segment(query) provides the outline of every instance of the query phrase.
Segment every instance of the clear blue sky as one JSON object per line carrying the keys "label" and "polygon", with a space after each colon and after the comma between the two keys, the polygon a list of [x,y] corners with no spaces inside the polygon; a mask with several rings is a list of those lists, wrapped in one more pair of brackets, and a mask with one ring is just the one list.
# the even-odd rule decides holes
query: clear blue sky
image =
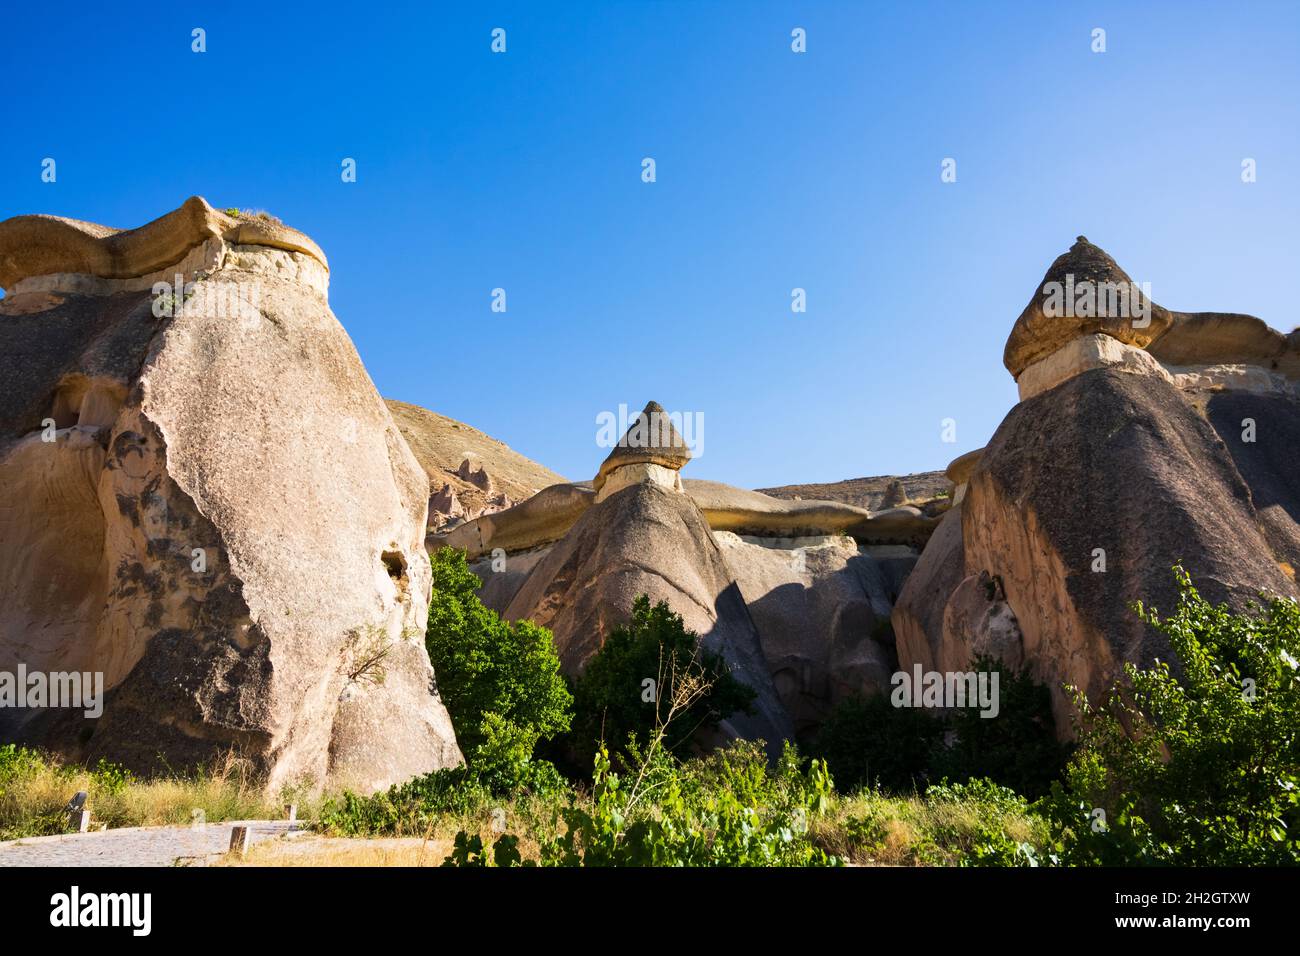
{"label": "clear blue sky", "polygon": [[[265,208],[317,239],[332,263],[331,302],[382,392],[466,421],[575,480],[590,477],[605,453],[595,443],[597,413],[655,398],[668,408],[705,414],[705,455],[685,473],[750,487],[932,469],[986,442],[1016,397],[1000,357],[1007,333],[1048,264],[1081,233],[1107,250],[1166,307],[1253,312],[1284,332],[1294,327],[1300,223],[1300,3],[766,3],[730,2],[387,4],[15,4],[6,9],[4,134],[0,142],[0,216],[48,211],[125,228],[142,224],[198,193],[216,205]],[[808,313],[791,314],[791,288],[807,289]],[[489,311],[492,288],[507,289],[508,313]],[[507,54],[490,52],[492,28],[507,29]],[[940,442],[942,418],[957,419],[957,444]],[[806,28],[808,53],[791,53],[792,28]],[[57,159],[57,183],[40,182],[42,158]],[[207,53],[191,53],[191,28],[207,30]],[[1258,183],[1241,183],[1242,158],[1257,160]],[[944,157],[957,159],[957,183],[939,181]],[[342,158],[357,159],[358,182],[341,182]],[[640,181],[644,156],[657,160],[657,183]],[[1107,53],[1090,51],[1092,28],[1106,29]]]}

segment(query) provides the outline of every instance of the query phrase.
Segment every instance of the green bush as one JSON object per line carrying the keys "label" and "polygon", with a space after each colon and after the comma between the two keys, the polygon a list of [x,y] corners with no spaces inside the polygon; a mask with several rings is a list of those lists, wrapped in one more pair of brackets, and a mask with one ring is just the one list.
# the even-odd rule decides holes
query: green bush
{"label": "green bush", "polygon": [[449,814],[467,814],[476,812],[492,804],[492,793],[465,766],[438,771],[418,777],[383,792],[364,797],[347,790],[325,802],[315,824],[322,831],[345,836],[398,836],[421,835],[431,830],[442,816]]}
{"label": "green bush", "polygon": [[25,774],[31,773],[43,768],[45,763],[38,752],[25,747],[12,744],[1,744],[0,749],[0,795],[4,792],[3,788],[5,784]]}
{"label": "green bush", "polygon": [[894,707],[885,694],[862,698],[849,698],[841,701],[832,711],[818,733],[813,752],[825,760],[841,791],[847,794],[863,788],[877,787],[888,792],[909,792],[924,786],[933,756],[942,739],[945,725],[931,714],[919,709]]}
{"label": "green bush", "polygon": [[986,778],[1033,799],[1045,794],[1061,773],[1067,752],[1056,740],[1048,688],[1034,682],[1026,671],[1014,671],[993,658],[979,657],[968,666],[975,673],[999,673],[999,709],[997,717],[985,718],[976,707],[957,708],[950,713],[894,706],[887,695],[847,699],[839,703],[821,727],[813,750],[826,761],[845,794],[867,786],[898,794],[923,789],[927,781],[949,779],[958,782]]}
{"label": "green bush", "polygon": [[1052,826],[1054,849],[1065,864],[1294,865],[1300,861],[1300,611],[1293,600],[1273,598],[1255,613],[1235,614],[1226,605],[1212,606],[1199,595],[1183,568],[1176,567],[1181,593],[1176,612],[1164,619],[1138,605],[1141,619],[1164,634],[1181,665],[1177,674],[1162,660],[1145,669],[1126,665],[1127,682],[1118,684],[1094,710],[1079,693],[1079,748],[1068,767],[1065,779],[1041,805]]}
{"label": "green bush", "polygon": [[[644,594],[635,600],[630,622],[613,630],[574,685],[575,719],[571,742],[580,759],[589,764],[603,742],[619,748],[630,735],[647,741],[661,721],[666,727],[664,747],[678,753],[696,732],[714,728],[729,714],[748,709],[756,694],[732,676],[722,658],[701,648],[698,635],[686,629],[683,620],[663,601],[652,607]],[[678,707],[680,711],[668,719],[667,708]]]}
{"label": "green bush", "polygon": [[[643,751],[632,743],[630,769],[624,775],[613,771],[608,751],[600,747],[595,758],[591,801],[572,800],[562,814],[564,833],[540,843],[541,866],[835,866],[842,862],[817,847],[808,836],[810,819],[823,815],[834,788],[823,763],[814,760],[805,772],[791,748],[775,769],[769,769],[761,746],[741,743],[708,758],[683,764],[660,746],[651,745]],[[493,844],[490,858],[480,838],[461,831],[445,866],[521,865],[516,835],[504,834]]]}
{"label": "green bush", "polygon": [[[925,799],[932,809],[932,817],[940,821],[934,828],[935,841],[941,844],[960,846],[964,852],[959,861],[960,866],[989,866],[1036,867],[1040,865],[1039,852],[1028,840],[1017,841],[1007,835],[1006,821],[1026,818],[1031,810],[1028,801],[1013,790],[986,778],[973,778],[961,783],[949,783],[947,779],[926,789]],[[974,817],[976,823],[972,833],[948,821],[942,811],[945,805],[962,808],[964,820]]]}
{"label": "green bush", "polygon": [[1068,748],[1057,742],[1050,693],[1047,687],[1032,680],[1027,670],[1015,670],[992,658],[978,657],[969,666],[975,673],[999,673],[999,711],[997,717],[985,718],[974,708],[959,708],[946,718],[946,727],[951,733],[951,744],[938,750],[932,761],[931,778],[946,778],[959,782],[984,778],[1005,786],[1032,800],[1047,795],[1053,782],[1061,777],[1068,755]]}
{"label": "green bush", "polygon": [[537,743],[569,729],[572,697],[560,672],[551,632],[529,621],[507,622],[482,604],[476,593],[482,582],[468,569],[464,552],[444,547],[432,555],[433,588],[429,609],[426,644],[441,696],[450,716],[471,773],[489,789],[499,792],[519,786],[525,779],[547,773],[530,767]]}

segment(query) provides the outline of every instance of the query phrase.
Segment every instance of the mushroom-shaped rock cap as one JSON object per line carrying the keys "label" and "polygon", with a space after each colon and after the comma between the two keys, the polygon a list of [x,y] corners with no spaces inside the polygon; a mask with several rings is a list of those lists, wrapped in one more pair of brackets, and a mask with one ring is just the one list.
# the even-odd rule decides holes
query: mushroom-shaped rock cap
{"label": "mushroom-shaped rock cap", "polygon": [[323,253],[309,237],[270,218],[255,216],[232,216],[214,209],[200,196],[186,200],[179,208],[133,230],[119,230],[83,221],[47,215],[22,215],[0,222],[0,288],[8,289],[24,278],[61,273],[79,273],[109,279],[133,278],[149,274],[181,261],[191,249],[216,236],[234,244],[260,245],[308,254],[329,268]]}
{"label": "mushroom-shaped rock cap", "polygon": [[1012,329],[1004,350],[1004,364],[1016,378],[1028,366],[1046,357],[1069,342],[1081,336],[1100,332],[1139,348],[1145,348],[1169,328],[1174,319],[1168,311],[1146,298],[1110,256],[1080,235],[1071,249],[1054,261]]}
{"label": "mushroom-shaped rock cap", "polygon": [[953,460],[947,467],[944,475],[955,485],[960,485],[967,482],[970,475],[978,464],[984,452],[984,447],[966,453]]}
{"label": "mushroom-shaped rock cap", "polygon": [[678,471],[692,458],[692,454],[668,414],[657,402],[650,401],[601,465],[593,483],[595,489],[599,491],[612,471],[626,465],[646,463],[654,464]]}

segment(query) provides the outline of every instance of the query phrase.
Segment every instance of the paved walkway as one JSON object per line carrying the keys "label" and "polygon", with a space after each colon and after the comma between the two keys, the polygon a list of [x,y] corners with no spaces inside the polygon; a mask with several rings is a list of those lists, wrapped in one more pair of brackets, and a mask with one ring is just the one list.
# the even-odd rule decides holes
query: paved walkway
{"label": "paved walkway", "polygon": [[303,833],[302,824],[279,821],[233,821],[206,824],[202,829],[185,826],[126,828],[77,834],[28,838],[0,843],[0,867],[35,866],[66,867],[89,866],[131,866],[152,867],[178,865],[204,865],[228,851],[233,827],[237,825],[250,827],[250,842],[257,843],[294,833]]}

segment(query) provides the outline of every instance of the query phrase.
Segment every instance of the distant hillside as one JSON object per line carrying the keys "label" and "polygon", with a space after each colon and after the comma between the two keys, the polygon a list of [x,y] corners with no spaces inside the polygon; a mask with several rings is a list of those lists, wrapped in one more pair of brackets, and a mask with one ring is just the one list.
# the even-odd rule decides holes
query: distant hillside
{"label": "distant hillside", "polygon": [[[460,503],[470,515],[501,506],[500,496],[505,495],[512,504],[524,500],[548,485],[566,482],[566,478],[512,450],[509,446],[468,425],[416,405],[389,399],[384,399],[393,417],[415,456],[430,478],[431,489],[435,494],[445,486],[450,485]],[[477,471],[480,467],[486,475],[487,482]]]}
{"label": "distant hillside", "polygon": [[951,484],[941,470],[901,476],[879,476],[850,479],[838,482],[790,485],[756,490],[774,497],[788,499],[800,498],[838,501],[875,511],[881,510],[886,488],[895,480],[900,480],[909,500],[928,500],[939,494],[951,491]]}

